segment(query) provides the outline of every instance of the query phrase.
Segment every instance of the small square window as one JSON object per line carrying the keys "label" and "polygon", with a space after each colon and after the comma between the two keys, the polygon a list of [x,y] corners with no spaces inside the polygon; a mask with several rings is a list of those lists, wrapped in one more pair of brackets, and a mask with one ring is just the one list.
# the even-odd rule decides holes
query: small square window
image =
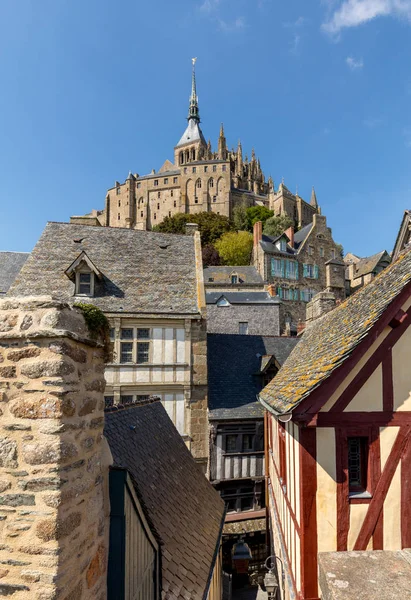
{"label": "small square window", "polygon": [[226,165],[222,165],[222,171],[225,172],[226,170]]}
{"label": "small square window", "polygon": [[120,345],[120,363],[129,363],[133,362],[133,343],[131,342],[122,342]]}
{"label": "small square window", "polygon": [[105,396],[104,398],[105,408],[108,408],[114,405],[114,396]]}
{"label": "small square window", "polygon": [[118,213],[118,220],[120,220],[120,213]]}
{"label": "small square window", "polygon": [[91,295],[91,277],[92,277],[91,273],[79,273],[79,281],[78,294],[83,295]]}
{"label": "small square window", "polygon": [[121,189],[122,188],[118,187],[116,189],[116,194],[119,195],[121,194]]}
{"label": "small square window", "polygon": [[187,174],[187,167],[184,167],[184,174]]}
{"label": "small square window", "polygon": [[172,198],[173,196],[173,190],[172,188],[170,192],[171,196]]}
{"label": "small square window", "polygon": [[237,448],[237,435],[235,434],[230,434],[226,436],[226,452],[235,452]]}
{"label": "small square window", "polygon": [[148,363],[149,361],[149,349],[150,345],[149,342],[138,342],[137,345],[137,364]]}
{"label": "small square window", "polygon": [[157,210],[160,210],[160,203],[157,203]]}
{"label": "small square window", "polygon": [[121,201],[119,198],[118,202],[118,206],[121,207]]}
{"label": "small square window", "polygon": [[133,339],[133,329],[131,328],[122,328],[121,331],[121,339]]}
{"label": "small square window", "polygon": [[216,202],[217,200],[217,196],[213,196],[213,202]]}
{"label": "small square window", "polygon": [[176,201],[174,201],[173,206],[176,207]]}
{"label": "small square window", "polygon": [[158,186],[158,179],[157,179],[155,180],[154,181],[154,186]]}
{"label": "small square window", "polygon": [[239,334],[242,335],[248,335],[248,322],[239,322]]}
{"label": "small square window", "polygon": [[156,220],[156,213],[154,213],[154,220]]}
{"label": "small square window", "polygon": [[168,184],[168,178],[164,178],[164,184]]}
{"label": "small square window", "polygon": [[243,436],[242,449],[244,452],[251,451],[253,450],[253,441],[254,435],[250,434],[244,434]]}
{"label": "small square window", "polygon": [[150,339],[150,329],[148,328],[138,328],[137,331],[137,338],[138,340],[142,339],[147,340],[145,339]]}
{"label": "small square window", "polygon": [[208,167],[206,166],[204,166],[204,172],[206,173],[208,171]]}
{"label": "small square window", "polygon": [[197,205],[198,201],[198,197],[195,197],[195,202]]}
{"label": "small square window", "polygon": [[238,283],[238,279],[237,275],[232,275],[231,278],[231,284],[236,284]]}
{"label": "small square window", "polygon": [[363,492],[367,491],[368,481],[368,437],[347,437],[348,453],[348,468],[349,490],[351,492]]}
{"label": "small square window", "polygon": [[141,218],[143,218],[143,211],[141,211],[140,216],[141,214]]}
{"label": "small square window", "polygon": [[173,178],[173,183],[176,184],[178,183],[178,178],[176,177]]}
{"label": "small square window", "polygon": [[141,184],[139,181],[137,184],[137,188],[141,188]]}
{"label": "small square window", "polygon": [[159,191],[157,195],[158,198],[162,197],[161,196],[161,192]]}
{"label": "small square window", "polygon": [[213,172],[216,172],[217,170],[217,166],[215,165],[214,164],[212,168]]}
{"label": "small square window", "polygon": [[192,170],[193,173],[196,173],[196,167],[193,167]]}
{"label": "small square window", "polygon": [[133,402],[133,395],[122,395],[121,394],[120,399],[121,404],[126,405],[132,404]]}
{"label": "small square window", "polygon": [[324,257],[324,248],[322,247],[320,247],[320,257]]}

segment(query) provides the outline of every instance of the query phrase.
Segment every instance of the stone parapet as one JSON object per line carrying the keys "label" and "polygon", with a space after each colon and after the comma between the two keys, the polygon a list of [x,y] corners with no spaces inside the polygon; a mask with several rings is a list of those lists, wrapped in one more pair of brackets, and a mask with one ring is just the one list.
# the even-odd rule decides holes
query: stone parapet
{"label": "stone parapet", "polygon": [[108,503],[105,491],[108,459],[102,434],[104,418],[104,345],[90,335],[81,310],[55,301],[48,297],[35,298],[11,298],[0,301],[0,596],[12,595],[16,600],[66,600],[83,599],[104,600],[106,596],[106,570],[108,539]]}

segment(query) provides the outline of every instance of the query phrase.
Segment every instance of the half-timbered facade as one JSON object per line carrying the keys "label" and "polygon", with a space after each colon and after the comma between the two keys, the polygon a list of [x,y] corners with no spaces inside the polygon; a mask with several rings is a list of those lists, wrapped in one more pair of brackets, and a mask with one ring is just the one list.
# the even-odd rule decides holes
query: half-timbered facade
{"label": "half-timbered facade", "polygon": [[353,550],[398,550],[411,546],[411,392],[411,372],[409,368],[411,340],[411,250],[410,248],[370,283],[309,328],[278,374],[260,394],[260,400],[266,409],[269,518],[273,549],[283,560],[287,574],[287,597],[313,600],[319,597],[317,574],[317,556],[319,552]]}
{"label": "half-timbered facade", "polygon": [[91,304],[102,310],[109,320],[113,354],[105,369],[105,406],[121,404],[126,405],[142,402],[151,396],[159,397],[176,427],[196,459],[207,469],[208,453],[205,296],[204,292],[200,237],[198,232],[185,236],[107,227],[96,227],[63,223],[48,223],[41,237],[10,290],[11,295],[49,294],[69,302]]}

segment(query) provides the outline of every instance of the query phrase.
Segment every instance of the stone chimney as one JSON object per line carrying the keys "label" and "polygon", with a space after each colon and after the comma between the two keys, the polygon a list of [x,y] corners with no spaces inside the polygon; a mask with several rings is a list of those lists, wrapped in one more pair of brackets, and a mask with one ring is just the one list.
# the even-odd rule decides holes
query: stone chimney
{"label": "stone chimney", "polygon": [[200,229],[199,228],[197,223],[186,223],[185,230],[185,235],[189,235],[194,236],[195,232],[196,232]]}
{"label": "stone chimney", "polygon": [[254,225],[253,230],[254,244],[254,248],[258,247],[259,243],[262,239],[262,223],[261,221],[257,221]]}
{"label": "stone chimney", "polygon": [[10,298],[0,301],[0,551],[1,573],[0,595],[15,595],[22,600],[48,600],[57,599],[105,600],[109,526],[108,485],[108,467],[111,455],[103,437],[104,411],[104,346],[88,328],[81,310],[55,301],[48,297]]}
{"label": "stone chimney", "polygon": [[285,233],[288,237],[290,241],[289,240],[289,244],[293,249],[294,247],[294,227],[292,226],[285,231]]}
{"label": "stone chimney", "polygon": [[336,304],[336,298],[334,294],[326,291],[322,291],[315,295],[310,302],[306,305],[306,328],[308,328],[316,321],[330,311],[335,308]]}

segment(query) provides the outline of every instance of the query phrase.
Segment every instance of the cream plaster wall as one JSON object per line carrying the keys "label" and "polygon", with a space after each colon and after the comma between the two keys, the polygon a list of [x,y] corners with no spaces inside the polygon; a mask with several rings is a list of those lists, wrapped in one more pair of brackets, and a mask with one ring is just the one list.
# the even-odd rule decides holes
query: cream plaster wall
{"label": "cream plaster wall", "polygon": [[318,542],[318,552],[331,551],[336,550],[337,544],[337,525],[336,502],[336,492],[337,488],[336,479],[336,456],[335,433],[333,428],[317,428],[317,520]]}
{"label": "cream plaster wall", "polygon": [[380,364],[365,383],[346,408],[344,412],[352,412],[359,411],[357,412],[383,411],[382,373],[382,365]]}
{"label": "cream plaster wall", "polygon": [[408,328],[395,345],[392,350],[393,366],[394,396],[394,410],[399,411],[411,411],[411,377],[410,360],[411,334],[411,328]]}
{"label": "cream plaster wall", "polygon": [[371,356],[376,350],[387,336],[392,330],[390,327],[386,327],[381,334],[375,341],[368,350],[358,362],[349,374],[320,410],[320,412],[328,412],[335,403],[338,400],[342,393],[353,380]]}
{"label": "cream plaster wall", "polygon": [[[369,506],[368,504],[350,504],[350,512],[349,529],[347,543],[347,548],[349,551],[352,550],[356,541],[362,525]],[[371,538],[369,546],[372,545],[372,538]]]}

